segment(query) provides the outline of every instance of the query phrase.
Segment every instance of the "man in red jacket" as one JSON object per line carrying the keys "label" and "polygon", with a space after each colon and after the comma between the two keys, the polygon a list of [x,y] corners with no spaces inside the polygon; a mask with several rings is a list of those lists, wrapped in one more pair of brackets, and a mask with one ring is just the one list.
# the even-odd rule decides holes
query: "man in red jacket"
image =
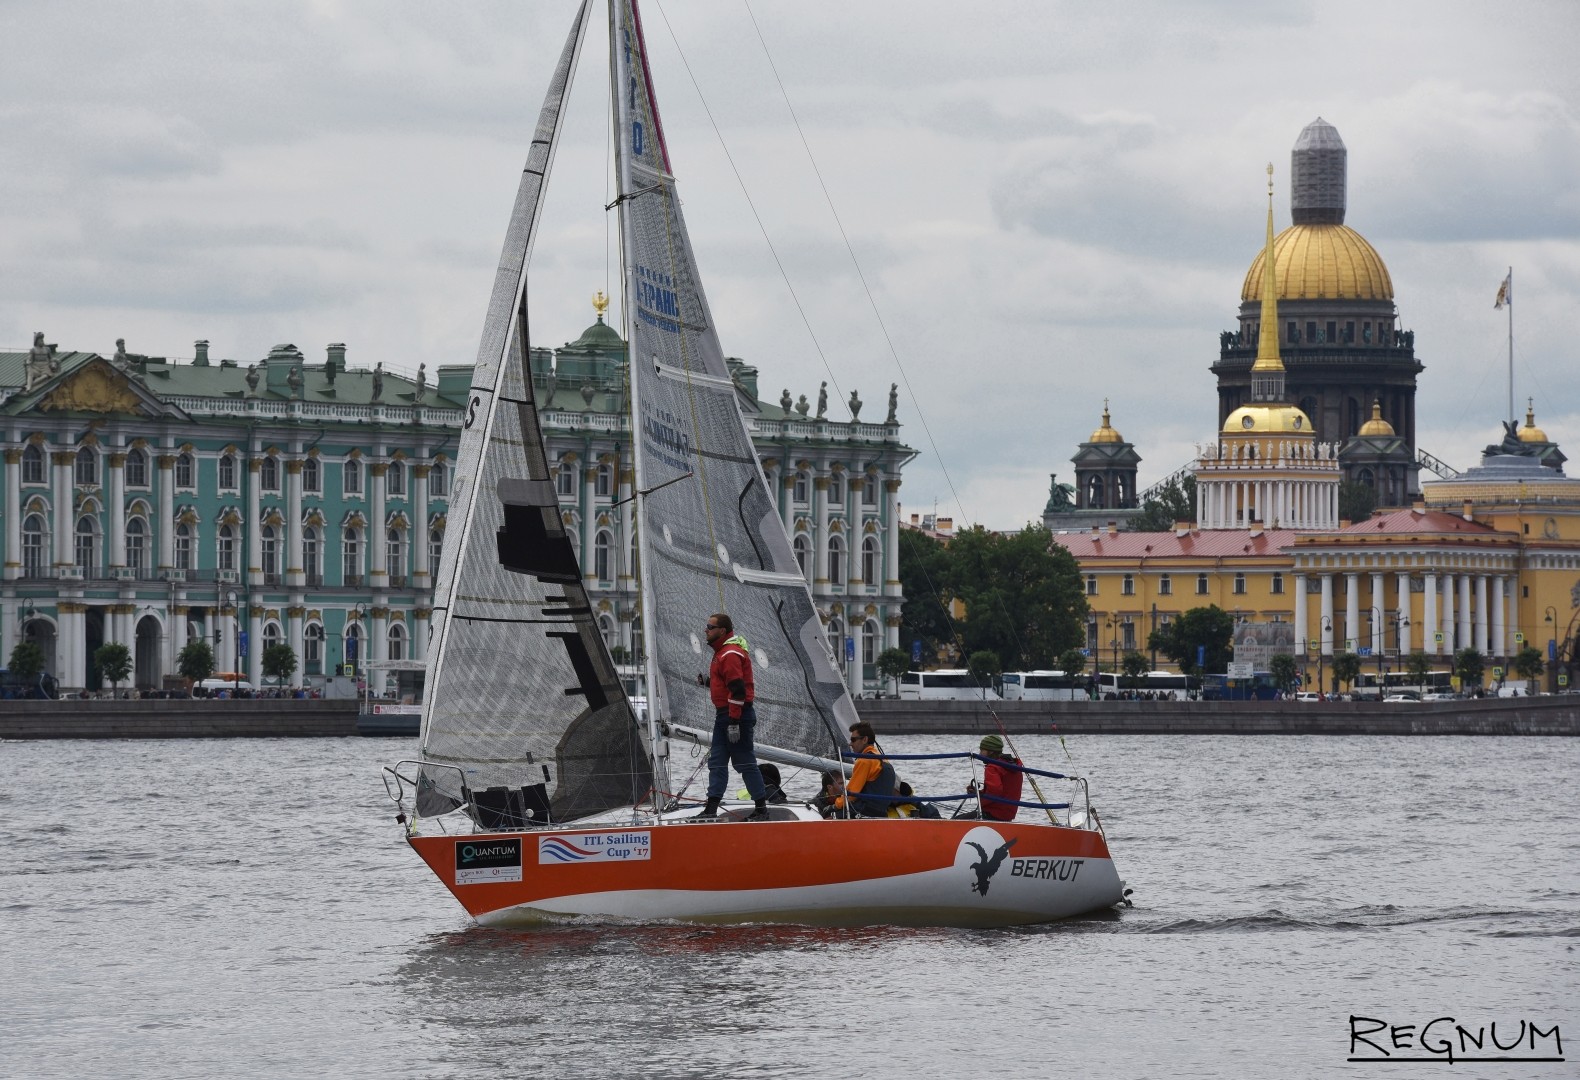
{"label": "man in red jacket", "polygon": [[[989,734],[980,741],[979,752],[984,761],[984,775],[980,803],[980,818],[1010,822],[1016,818],[1022,793],[1023,773],[1017,768],[1006,767],[1001,761],[1017,767],[1022,763],[1004,751],[1004,740],[996,734]],[[974,780],[967,789],[974,794],[978,791]],[[957,816],[964,817],[975,817],[979,815],[974,812]]]}
{"label": "man in red jacket", "polygon": [[706,629],[707,641],[714,653],[708,679],[711,699],[716,711],[709,756],[709,780],[706,805],[698,818],[715,818],[728,782],[730,763],[739,772],[756,806],[746,820],[768,820],[766,788],[755,757],[753,742],[755,719],[753,676],[748,644],[743,637],[734,634],[733,622],[727,614],[717,613],[708,618]]}

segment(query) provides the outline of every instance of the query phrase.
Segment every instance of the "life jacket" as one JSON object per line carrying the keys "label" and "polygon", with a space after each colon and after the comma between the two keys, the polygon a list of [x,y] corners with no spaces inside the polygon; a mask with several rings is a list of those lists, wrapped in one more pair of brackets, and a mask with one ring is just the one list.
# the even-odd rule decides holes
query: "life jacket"
{"label": "life jacket", "polygon": [[738,634],[730,637],[715,650],[710,667],[709,681],[711,701],[716,708],[726,708],[729,698],[728,681],[724,671],[725,664],[733,656],[740,658],[738,667],[745,685],[744,702],[753,703],[755,698],[754,683],[748,643],[744,637]]}

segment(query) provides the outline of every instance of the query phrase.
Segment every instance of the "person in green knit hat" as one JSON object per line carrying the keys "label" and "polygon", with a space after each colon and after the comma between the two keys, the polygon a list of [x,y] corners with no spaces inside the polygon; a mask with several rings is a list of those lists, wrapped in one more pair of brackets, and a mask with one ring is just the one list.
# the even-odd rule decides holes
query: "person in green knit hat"
{"label": "person in green knit hat", "polygon": [[962,818],[980,818],[988,820],[1011,821],[1016,817],[1019,808],[1016,804],[1021,800],[1023,780],[1019,759],[1005,752],[1005,740],[997,734],[990,734],[983,737],[979,745],[979,755],[984,764],[984,776],[980,792],[974,780],[967,790],[979,796],[979,809],[956,815]]}

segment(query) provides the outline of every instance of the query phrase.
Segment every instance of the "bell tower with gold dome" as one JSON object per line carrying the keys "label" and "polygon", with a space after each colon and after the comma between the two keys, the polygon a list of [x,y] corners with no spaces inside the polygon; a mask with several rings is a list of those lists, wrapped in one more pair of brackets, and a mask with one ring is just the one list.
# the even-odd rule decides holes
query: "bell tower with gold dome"
{"label": "bell tower with gold dome", "polygon": [[[1291,224],[1254,258],[1243,283],[1238,329],[1221,333],[1219,359],[1212,369],[1218,380],[1220,422],[1243,406],[1260,400],[1257,383],[1264,342],[1271,339],[1282,356],[1286,399],[1304,412],[1319,442],[1341,444],[1357,436],[1372,416],[1374,403],[1395,434],[1407,460],[1404,496],[1419,492],[1415,436],[1415,382],[1423,366],[1415,358],[1412,332],[1398,329],[1392,280],[1381,257],[1364,237],[1346,224],[1347,149],[1335,128],[1319,117],[1302,131],[1292,152]],[[1343,479],[1362,482],[1378,473],[1345,461]],[[1267,318],[1265,300],[1277,299],[1276,318]]]}

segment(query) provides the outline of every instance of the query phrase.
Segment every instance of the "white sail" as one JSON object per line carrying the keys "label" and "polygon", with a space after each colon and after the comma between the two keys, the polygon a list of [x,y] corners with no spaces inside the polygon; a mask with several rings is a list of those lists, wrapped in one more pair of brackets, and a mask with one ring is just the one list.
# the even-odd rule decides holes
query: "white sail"
{"label": "white sail", "polygon": [[726,611],[749,644],[754,663],[759,742],[836,758],[856,711],[828,650],[825,634],[757,458],[711,316],[686,229],[652,88],[641,24],[634,0],[611,2],[617,159],[622,224],[637,487],[645,492],[638,507],[644,634],[649,662],[649,701],[660,718],[710,728],[714,709],[698,679],[711,660],[702,632],[708,615]]}
{"label": "white sail", "polygon": [[539,428],[531,378],[527,373],[526,267],[559,132],[562,105],[575,68],[588,11],[584,0],[548,90],[510,220],[469,392],[435,600],[431,673],[422,726],[422,769],[418,812],[426,815],[487,801],[490,787],[496,809],[507,794],[513,805],[550,806],[557,821],[637,802],[652,785],[647,745],[593,619],[573,544],[562,518]]}

